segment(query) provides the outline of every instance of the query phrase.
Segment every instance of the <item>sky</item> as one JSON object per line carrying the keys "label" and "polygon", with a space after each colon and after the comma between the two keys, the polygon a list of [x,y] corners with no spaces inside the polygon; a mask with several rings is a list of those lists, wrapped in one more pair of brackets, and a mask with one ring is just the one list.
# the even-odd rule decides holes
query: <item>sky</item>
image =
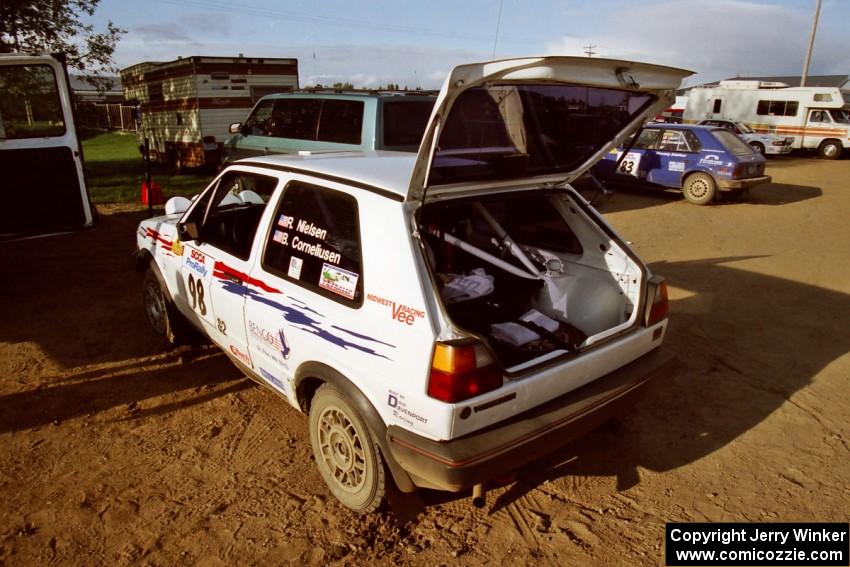
{"label": "sky", "polygon": [[[453,65],[497,58],[542,55],[585,55],[585,46],[593,45],[594,56],[673,65],[696,72],[685,84],[696,84],[734,76],[793,75],[801,74],[815,9],[816,0],[606,0],[586,1],[544,0],[229,0],[102,0],[91,22],[102,28],[108,19],[127,30],[114,55],[119,69],[144,61],[168,61],[191,55],[299,58],[300,86],[348,81],[359,87],[375,87],[390,82],[411,87],[438,88]],[[850,0],[823,0],[810,74],[849,74],[850,66]]]}

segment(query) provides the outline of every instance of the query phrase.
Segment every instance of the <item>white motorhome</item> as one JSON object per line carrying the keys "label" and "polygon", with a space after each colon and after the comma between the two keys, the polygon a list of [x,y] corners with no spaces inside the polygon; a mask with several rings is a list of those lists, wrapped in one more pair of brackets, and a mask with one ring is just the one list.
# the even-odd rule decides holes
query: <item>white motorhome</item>
{"label": "white motorhome", "polygon": [[229,134],[229,124],[243,120],[258,99],[267,94],[291,91],[298,88],[297,59],[192,56],[165,63],[145,62],[123,69],[121,75],[125,99],[138,104],[140,112],[140,143],[147,137],[150,147],[151,160],[159,163],[172,164],[178,167],[218,166],[220,160],[222,143]]}
{"label": "white motorhome", "polygon": [[721,81],[717,87],[695,87],[688,92],[688,99],[683,116],[686,123],[698,123],[704,120],[728,120],[742,122],[757,132],[793,136],[792,148],[815,150],[825,159],[837,159],[844,149],[850,148],[850,93],[835,87],[789,87],[783,83],[769,83],[742,80],[738,81]]}

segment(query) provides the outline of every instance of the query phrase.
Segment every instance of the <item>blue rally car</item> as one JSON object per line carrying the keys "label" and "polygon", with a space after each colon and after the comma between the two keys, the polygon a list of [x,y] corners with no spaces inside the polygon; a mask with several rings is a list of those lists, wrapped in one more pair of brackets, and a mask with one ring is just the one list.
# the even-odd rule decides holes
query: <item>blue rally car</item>
{"label": "blue rally car", "polygon": [[723,128],[710,126],[653,123],[646,125],[625,157],[617,164],[624,149],[614,150],[595,166],[597,175],[609,182],[635,182],[659,187],[680,189],[689,202],[700,205],[708,204],[722,192],[741,193],[754,186],[771,182],[770,176],[764,175],[765,159],[733,133]]}

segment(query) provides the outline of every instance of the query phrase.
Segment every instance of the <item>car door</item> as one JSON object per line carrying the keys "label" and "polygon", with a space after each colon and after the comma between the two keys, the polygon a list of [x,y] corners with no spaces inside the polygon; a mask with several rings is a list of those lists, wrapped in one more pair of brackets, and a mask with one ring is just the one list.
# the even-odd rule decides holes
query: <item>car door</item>
{"label": "car door", "polygon": [[245,297],[250,288],[259,284],[248,277],[254,257],[253,243],[264,215],[266,206],[279,182],[275,174],[262,174],[255,171],[234,167],[225,171],[191,211],[187,220],[197,227],[198,238],[185,243],[184,260],[181,269],[182,284],[186,292],[186,305],[198,321],[203,324],[210,337],[231,355],[248,367],[253,367],[248,351],[244,312]]}
{"label": "car door", "polygon": [[358,203],[354,197],[341,191],[295,179],[286,183],[272,218],[272,225],[265,238],[263,255],[251,272],[251,280],[264,282],[264,288],[254,288],[247,296],[245,310],[248,333],[248,352],[259,375],[294,401],[292,386],[293,372],[302,361],[317,360],[330,361],[338,371],[345,373],[356,358],[352,353],[368,356],[382,356],[376,351],[382,345],[369,337],[369,329],[359,324],[357,315],[363,302],[363,282]]}
{"label": "car door", "polygon": [[832,121],[827,110],[821,110],[815,109],[810,110],[802,139],[803,147],[810,148],[817,148],[824,137],[828,137],[833,127]]}
{"label": "car door", "polygon": [[41,234],[90,226],[94,223],[95,213],[90,201],[83,168],[82,151],[76,130],[72,99],[63,57],[47,55],[4,55],[0,60],[0,189],[5,203],[0,208],[0,236]]}
{"label": "car door", "polygon": [[[641,131],[637,139],[619,165],[614,173],[619,181],[641,181],[646,180],[648,174],[651,170],[653,161],[656,159],[651,149],[654,145],[660,131],[661,130],[648,128]],[[623,147],[616,152],[616,159],[619,159],[623,151]]]}
{"label": "car door", "polygon": [[686,170],[690,149],[685,138],[685,134],[683,130],[665,128],[661,133],[655,144],[654,154],[656,158],[651,169],[648,174],[648,180],[653,183],[667,187],[680,188],[683,172]]}

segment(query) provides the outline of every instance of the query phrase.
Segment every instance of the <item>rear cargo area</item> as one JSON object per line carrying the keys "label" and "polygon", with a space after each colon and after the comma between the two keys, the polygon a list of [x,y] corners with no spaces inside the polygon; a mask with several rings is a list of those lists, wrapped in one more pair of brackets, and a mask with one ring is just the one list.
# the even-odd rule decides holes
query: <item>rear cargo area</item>
{"label": "rear cargo area", "polygon": [[604,338],[628,328],[635,319],[644,282],[640,266],[578,204],[579,197],[570,191],[533,190],[428,204],[419,211],[418,220],[428,264],[449,318],[461,330],[472,333],[487,343],[500,365],[507,370],[520,370],[566,353],[578,353]]}

